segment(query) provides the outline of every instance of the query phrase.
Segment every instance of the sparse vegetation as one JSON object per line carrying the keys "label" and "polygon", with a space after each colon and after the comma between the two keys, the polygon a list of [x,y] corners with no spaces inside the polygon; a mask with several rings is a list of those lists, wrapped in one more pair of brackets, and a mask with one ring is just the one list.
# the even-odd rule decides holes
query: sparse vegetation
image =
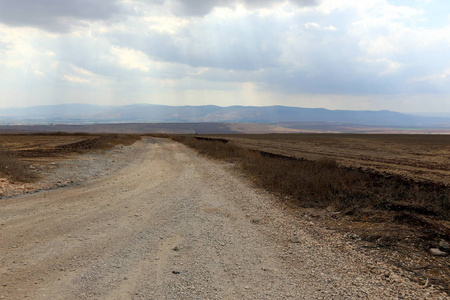
{"label": "sparse vegetation", "polygon": [[256,182],[261,186],[269,190],[289,197],[297,206],[326,208],[331,205],[337,209],[349,211],[360,208],[392,209],[394,207],[402,207],[406,210],[441,216],[446,219],[450,219],[450,188],[443,184],[428,182],[418,182],[395,175],[387,175],[355,168],[339,166],[334,159],[326,158],[320,159],[315,161],[290,157],[242,148],[231,142],[209,138],[198,138],[190,136],[172,136],[173,139],[214,158],[238,162],[241,168]]}
{"label": "sparse vegetation", "polygon": [[38,174],[28,167],[34,159],[40,159],[39,163],[45,163],[42,159],[50,161],[56,157],[66,157],[72,154],[89,152],[90,151],[110,149],[117,145],[130,145],[141,139],[141,136],[136,134],[107,134],[95,135],[84,133],[53,133],[47,134],[1,135],[0,145],[4,144],[11,145],[8,148],[4,146],[0,148],[0,175],[6,177],[15,182],[32,182],[38,178]]}
{"label": "sparse vegetation", "polygon": [[62,151],[77,152],[83,153],[84,152],[94,150],[104,150],[112,148],[118,145],[131,145],[135,142],[141,139],[141,136],[137,134],[104,134],[97,137],[90,139],[83,140],[79,142],[65,145],[56,148],[56,150]]}
{"label": "sparse vegetation", "polygon": [[13,181],[24,182],[31,182],[37,179],[37,174],[33,173],[25,163],[20,160],[17,154],[10,150],[0,147],[0,175],[8,178]]}
{"label": "sparse vegetation", "polygon": [[382,173],[394,174],[420,181],[432,181],[450,185],[450,135],[396,134],[334,134],[324,133],[320,134],[308,133],[306,134],[273,134],[251,135],[211,135],[206,137],[226,139],[241,147],[260,151],[264,151],[285,156],[289,156],[311,160],[318,160],[322,158],[328,158],[336,160],[339,165],[343,166],[373,170]]}

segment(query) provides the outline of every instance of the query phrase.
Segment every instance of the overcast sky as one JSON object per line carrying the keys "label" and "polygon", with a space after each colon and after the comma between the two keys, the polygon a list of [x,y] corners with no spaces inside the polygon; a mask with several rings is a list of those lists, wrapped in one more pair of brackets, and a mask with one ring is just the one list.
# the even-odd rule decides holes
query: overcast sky
{"label": "overcast sky", "polygon": [[69,103],[83,103],[117,105],[140,103],[179,105],[280,105],[342,109],[394,110],[404,112],[450,112],[450,0],[293,0],[289,1],[255,0],[55,0],[0,0],[0,107],[9,107]]}

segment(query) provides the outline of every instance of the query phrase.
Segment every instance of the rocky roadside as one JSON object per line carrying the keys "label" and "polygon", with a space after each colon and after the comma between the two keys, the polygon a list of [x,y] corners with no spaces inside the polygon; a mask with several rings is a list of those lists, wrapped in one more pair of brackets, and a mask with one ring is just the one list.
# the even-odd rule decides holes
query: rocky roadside
{"label": "rocky roadside", "polygon": [[126,166],[137,156],[141,155],[143,150],[142,141],[140,141],[131,146],[117,146],[110,150],[104,150],[75,156],[71,158],[60,160],[55,159],[55,161],[43,166],[34,165],[30,167],[42,177],[38,181],[31,183],[20,183],[12,182],[6,178],[0,178],[0,198],[9,198],[24,194],[29,194],[41,191],[67,187],[72,186],[91,180],[110,175],[116,172]]}

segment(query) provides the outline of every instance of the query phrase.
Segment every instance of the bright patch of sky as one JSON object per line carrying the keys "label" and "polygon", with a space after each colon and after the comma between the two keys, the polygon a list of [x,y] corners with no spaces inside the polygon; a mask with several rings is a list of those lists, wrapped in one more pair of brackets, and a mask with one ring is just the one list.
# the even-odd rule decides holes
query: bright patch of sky
{"label": "bright patch of sky", "polygon": [[443,0],[388,0],[392,5],[399,6],[412,7],[416,9],[421,10],[424,12],[423,18],[417,18],[415,25],[418,26],[422,26],[430,28],[439,28],[448,25],[450,21],[450,2]]}
{"label": "bright patch of sky", "polygon": [[152,0],[77,0],[65,1],[43,0],[0,0],[0,107],[69,103],[112,104],[147,103],[177,105],[282,105],[336,109],[386,109],[407,112],[450,112],[450,2],[445,0],[295,0],[288,1],[260,0],[214,0],[210,1]]}

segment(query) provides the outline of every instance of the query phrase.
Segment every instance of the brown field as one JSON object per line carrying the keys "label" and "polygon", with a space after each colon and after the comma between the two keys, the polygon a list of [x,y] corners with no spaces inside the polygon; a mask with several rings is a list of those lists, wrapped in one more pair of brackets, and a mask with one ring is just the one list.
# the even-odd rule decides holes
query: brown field
{"label": "brown field", "polygon": [[28,134],[4,134],[0,136],[0,144],[4,147],[14,151],[30,150],[49,149],[86,140],[95,138],[97,136],[91,135],[50,135]]}
{"label": "brown field", "polygon": [[351,134],[265,134],[263,135],[222,135],[208,136],[223,138],[231,141],[240,146],[250,149],[299,158],[314,160],[326,158],[336,160],[340,165],[375,170],[380,172],[399,175],[418,180],[429,180],[450,185],[450,135],[423,135]]}
{"label": "brown field", "polygon": [[38,179],[43,171],[50,168],[56,161],[70,158],[77,154],[83,153],[89,151],[108,149],[120,144],[128,145],[141,138],[139,135],[125,134],[102,134],[96,135],[77,133],[70,134],[62,133],[53,133],[51,134],[0,134],[0,178],[4,184],[27,182],[32,182]]}

